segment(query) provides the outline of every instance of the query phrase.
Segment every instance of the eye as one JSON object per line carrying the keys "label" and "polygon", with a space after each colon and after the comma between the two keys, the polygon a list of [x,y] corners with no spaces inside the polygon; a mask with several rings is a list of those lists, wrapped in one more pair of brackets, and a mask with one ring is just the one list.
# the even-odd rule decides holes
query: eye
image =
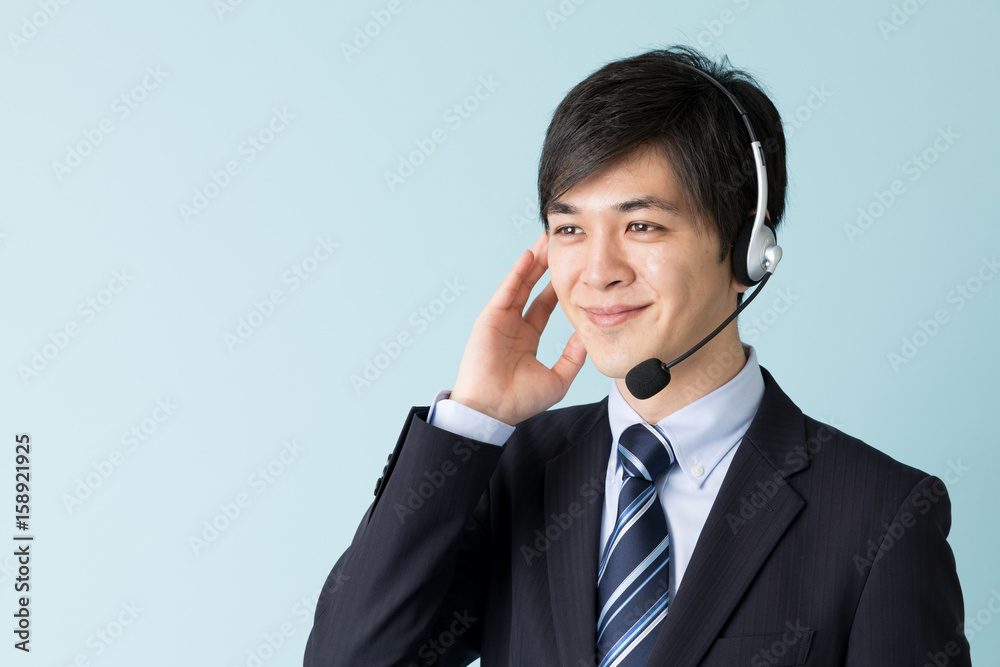
{"label": "eye", "polygon": [[563,225],[553,230],[553,234],[558,235],[574,235],[578,232],[580,228],[576,226],[570,225]]}
{"label": "eye", "polygon": [[630,223],[629,227],[638,232],[647,232],[654,231],[661,228],[657,226],[646,222],[634,222]]}

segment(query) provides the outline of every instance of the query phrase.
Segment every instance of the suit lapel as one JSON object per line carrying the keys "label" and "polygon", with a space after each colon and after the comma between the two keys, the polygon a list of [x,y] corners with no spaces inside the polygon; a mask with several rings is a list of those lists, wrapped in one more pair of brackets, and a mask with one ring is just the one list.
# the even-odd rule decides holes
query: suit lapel
{"label": "suit lapel", "polygon": [[787,456],[803,446],[804,420],[801,412],[778,387],[768,372],[763,369],[765,392],[759,409],[736,453],[697,543],[648,664],[696,665],[710,647],[760,568],[806,502],[783,480],[808,466],[807,457]]}
{"label": "suit lapel", "polygon": [[591,664],[595,651],[597,556],[604,496],[604,485],[611,444],[606,398],[586,412],[567,433],[568,447],[546,463],[544,493],[545,517],[567,514],[573,502],[581,506],[582,512],[552,545],[548,552],[547,569],[556,639],[562,664],[575,667],[584,664]]}

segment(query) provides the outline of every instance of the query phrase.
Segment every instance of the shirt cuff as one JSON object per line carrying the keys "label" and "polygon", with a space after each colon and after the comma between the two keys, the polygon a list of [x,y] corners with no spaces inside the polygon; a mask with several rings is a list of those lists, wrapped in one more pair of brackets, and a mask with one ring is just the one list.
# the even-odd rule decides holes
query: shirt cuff
{"label": "shirt cuff", "polygon": [[498,446],[503,446],[515,428],[458,402],[450,399],[451,390],[442,390],[436,395],[430,409],[427,420],[428,424],[461,436]]}

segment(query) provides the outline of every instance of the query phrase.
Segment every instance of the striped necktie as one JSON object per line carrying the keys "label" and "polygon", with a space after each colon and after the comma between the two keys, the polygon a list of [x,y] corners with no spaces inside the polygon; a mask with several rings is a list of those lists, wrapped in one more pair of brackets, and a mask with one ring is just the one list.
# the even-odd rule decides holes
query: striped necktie
{"label": "striped necktie", "polygon": [[669,541],[666,522],[653,480],[673,463],[675,458],[669,441],[658,427],[640,422],[627,428],[619,437],[618,456],[624,470],[624,479],[619,498],[617,520],[604,552],[598,574],[598,606],[597,647],[600,667],[637,667],[646,664],[656,641],[658,630],[666,616],[669,597]]}

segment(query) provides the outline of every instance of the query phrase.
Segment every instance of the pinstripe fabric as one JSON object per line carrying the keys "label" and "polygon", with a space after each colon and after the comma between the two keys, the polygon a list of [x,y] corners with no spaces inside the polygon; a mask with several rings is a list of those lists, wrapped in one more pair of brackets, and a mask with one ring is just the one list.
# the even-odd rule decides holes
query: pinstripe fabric
{"label": "pinstripe fabric", "polygon": [[[596,667],[597,584],[604,484],[613,438],[604,401],[547,411],[520,423],[503,449],[459,437],[425,423],[427,408],[413,408],[402,428],[381,487],[348,548],[333,567],[319,599],[303,662],[306,667],[426,664],[429,658],[436,667],[464,667],[480,656],[485,666],[550,667]],[[760,408],[735,455],[677,593],[672,596],[648,664],[674,667],[793,666],[908,666],[948,660],[948,667],[970,667],[969,646],[962,629],[965,612],[953,554],[947,542],[952,511],[944,481],[898,462],[858,440],[803,415],[764,368],[765,393]],[[414,491],[447,465],[460,469],[411,513]],[[907,516],[906,535],[879,552],[880,535]],[[334,515],[338,508],[316,507],[313,511]]]}
{"label": "pinstripe fabric", "polygon": [[618,517],[598,570],[598,609],[597,642],[600,667],[635,667],[646,665],[656,640],[659,628],[666,616],[669,599],[669,539],[666,522],[653,481],[673,463],[674,455],[668,439],[656,426],[640,423],[628,427],[619,437],[618,454],[626,475],[619,498]]}

